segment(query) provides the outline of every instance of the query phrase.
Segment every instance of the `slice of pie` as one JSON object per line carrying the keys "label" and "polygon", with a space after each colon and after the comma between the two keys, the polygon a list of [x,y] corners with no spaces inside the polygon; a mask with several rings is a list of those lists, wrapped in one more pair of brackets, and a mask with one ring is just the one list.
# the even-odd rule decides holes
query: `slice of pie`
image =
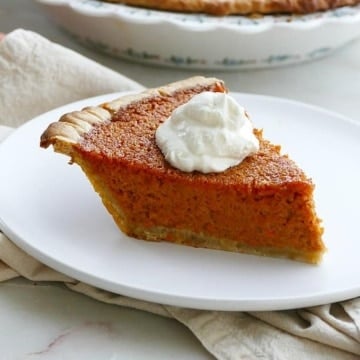
{"label": "slice of pie", "polygon": [[280,13],[301,14],[310,13],[332,9],[339,7],[358,4],[360,0],[273,0],[166,0],[162,1],[156,0],[105,0],[105,1],[155,9],[161,10],[187,12],[204,13],[221,16],[235,14],[247,15],[252,14],[271,14]]}
{"label": "slice of pie", "polygon": [[57,122],[51,124],[41,136],[41,146],[45,148],[52,144],[56,151],[69,156],[72,162],[80,165],[120,229],[129,236],[143,240],[164,241],[192,246],[276,257],[283,257],[311,263],[319,263],[326,248],[321,240],[323,229],[315,211],[313,197],[314,184],[288,156],[280,154],[280,147],[264,139],[261,130],[255,129],[254,133],[260,142],[259,150],[239,164],[219,173],[184,172],[173,167],[167,161],[156,143],[155,134],[158,127],[182,104],[186,103],[197,94],[204,92],[227,92],[223,82],[213,78],[195,77],[133,95],[126,95],[114,101],[66,114]]}

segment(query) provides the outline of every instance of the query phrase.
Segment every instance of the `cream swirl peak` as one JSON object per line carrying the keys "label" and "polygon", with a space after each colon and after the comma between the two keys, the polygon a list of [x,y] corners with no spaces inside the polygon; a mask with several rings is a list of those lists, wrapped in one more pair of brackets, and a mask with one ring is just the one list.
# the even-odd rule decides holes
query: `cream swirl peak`
{"label": "cream swirl peak", "polygon": [[246,113],[244,108],[239,105],[235,99],[226,93],[204,92],[194,96],[189,102],[178,107],[166,121],[157,128],[156,135],[156,142],[168,162],[174,167],[185,172],[198,171],[204,173],[221,172],[240,163],[248,156],[258,151],[259,143],[253,132],[253,126]]}

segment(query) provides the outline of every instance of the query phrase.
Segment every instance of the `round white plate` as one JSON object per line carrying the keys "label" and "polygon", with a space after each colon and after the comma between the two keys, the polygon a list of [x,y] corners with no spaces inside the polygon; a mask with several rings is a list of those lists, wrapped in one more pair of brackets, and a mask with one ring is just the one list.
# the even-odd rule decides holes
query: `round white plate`
{"label": "round white plate", "polygon": [[0,227],[17,245],[36,258],[53,268],[70,276],[103,289],[145,300],[192,308],[227,310],[273,310],[309,306],[342,300],[360,295],[360,266],[359,262],[360,244],[359,212],[360,194],[360,124],[321,109],[288,100],[247,94],[234,93],[235,98],[249,110],[256,127],[263,127],[266,138],[283,145],[283,149],[312,177],[316,185],[316,202],[319,215],[324,219],[325,232],[324,239],[329,250],[322,263],[316,266],[291,261],[201,249],[163,243],[152,243],[126,237],[116,227],[82,172],[76,165],[70,166],[65,156],[39,148],[40,135],[49,123],[57,120],[62,113],[112,99],[119,94],[115,94],[89,99],[65,106],[40,116],[20,128],[0,145]]}

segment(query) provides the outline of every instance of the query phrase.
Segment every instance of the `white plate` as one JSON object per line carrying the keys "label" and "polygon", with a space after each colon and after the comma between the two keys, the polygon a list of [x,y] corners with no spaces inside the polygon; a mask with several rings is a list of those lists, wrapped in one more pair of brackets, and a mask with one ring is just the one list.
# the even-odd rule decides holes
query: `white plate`
{"label": "white plate", "polygon": [[254,68],[264,68],[287,65],[317,59],[326,55],[360,36],[360,5],[339,8],[307,15],[268,15],[261,18],[253,18],[245,16],[229,16],[219,17],[200,14],[189,14],[152,10],[120,4],[114,4],[93,0],[36,0],[53,20],[76,40],[97,50],[131,61],[162,66],[191,69],[205,69],[238,70]]}
{"label": "white plate", "polygon": [[273,310],[307,306],[342,300],[360,295],[360,230],[359,226],[360,180],[360,128],[359,124],[318,108],[283,99],[235,93],[236,99],[248,109],[256,126],[264,128],[266,137],[281,145],[303,167],[316,183],[316,202],[319,215],[323,218],[326,231],[324,239],[329,250],[320,266],[315,266],[291,261],[193,248],[163,243],[152,243],[129,238],[119,232],[77,165],[69,166],[67,157],[39,148],[39,137],[48,124],[56,120],[62,113],[115,98],[114,94],[90,99],[65,106],[38,117],[20,128],[0,146],[0,227],[17,245],[39,260],[68,275],[103,289],[145,300],[186,307],[226,310]]}

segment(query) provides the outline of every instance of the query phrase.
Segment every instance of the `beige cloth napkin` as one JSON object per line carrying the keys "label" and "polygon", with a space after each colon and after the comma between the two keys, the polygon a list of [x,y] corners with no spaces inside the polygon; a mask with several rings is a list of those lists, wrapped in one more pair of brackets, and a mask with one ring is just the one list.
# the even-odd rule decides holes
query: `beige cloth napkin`
{"label": "beige cloth napkin", "polygon": [[[0,232],[0,282],[20,276],[35,281],[55,281],[62,282],[70,289],[87,295],[100,301],[138,309],[176,319],[190,329],[206,349],[218,359],[224,360],[253,359],[300,359],[327,360],[337,359],[352,360],[360,358],[360,298],[333,304],[297,310],[270,312],[225,312],[192,310],[146,302],[110,293],[77,281],[55,271],[40,263],[15,246],[5,235]],[[95,63],[34,33],[22,30],[16,30],[8,35],[0,44],[0,141],[13,130],[8,126],[15,127],[43,112],[72,101],[98,94],[131,89],[141,89],[140,85],[125,77]]]}

